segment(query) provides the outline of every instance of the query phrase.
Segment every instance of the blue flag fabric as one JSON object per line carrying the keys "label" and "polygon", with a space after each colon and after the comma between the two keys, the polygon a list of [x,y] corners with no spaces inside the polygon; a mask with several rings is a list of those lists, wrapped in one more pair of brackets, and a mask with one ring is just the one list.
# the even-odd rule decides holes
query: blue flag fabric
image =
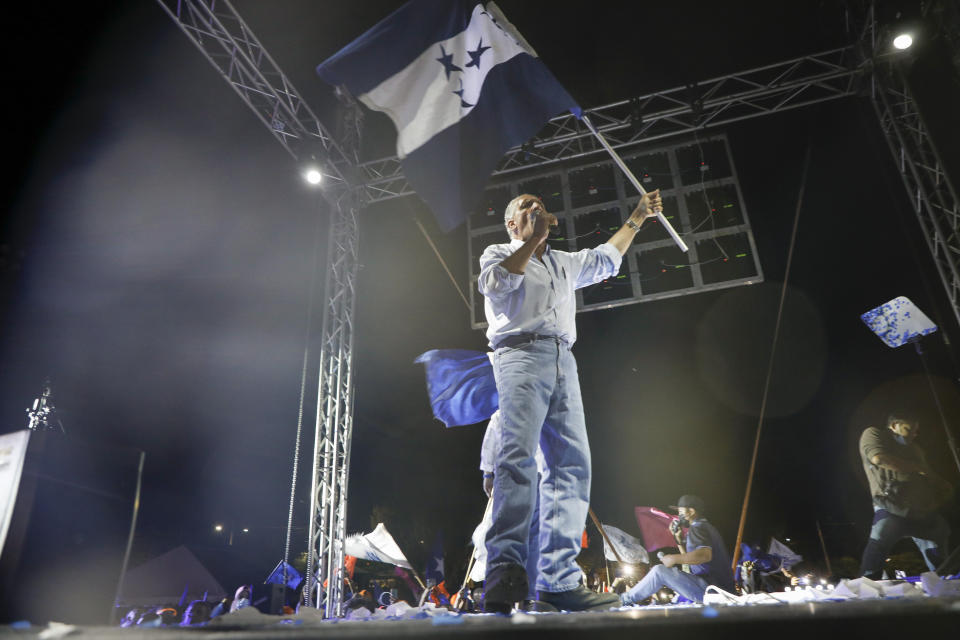
{"label": "blue flag fabric", "polygon": [[438,531],[424,572],[424,576],[428,584],[438,585],[444,581],[444,555],[443,536],[442,531]]}
{"label": "blue flag fabric", "polygon": [[763,574],[771,573],[779,570],[783,560],[780,556],[764,552],[759,546],[745,543],[741,543],[741,555],[742,561],[751,561],[755,563],[757,570]]}
{"label": "blue flag fabric", "polygon": [[468,425],[488,420],[498,408],[498,395],[492,366],[487,353],[469,350],[444,349],[425,352],[416,358],[415,362],[425,364],[427,390],[434,415],[448,427]]}
{"label": "blue flag fabric", "polygon": [[[281,560],[277,566],[267,578],[264,584],[285,584],[292,589],[296,589],[302,581],[302,577],[297,570],[285,561]],[[286,569],[286,582],[284,579],[284,572]]]}
{"label": "blue flag fabric", "polygon": [[581,109],[493,2],[470,0],[411,0],[316,68],[321,78],[334,85],[343,85],[370,109],[382,111],[392,119],[398,131],[397,148],[408,181],[433,212],[444,232],[461,224],[480,201],[486,181],[506,151],[528,140],[552,117],[567,110],[580,117]]}

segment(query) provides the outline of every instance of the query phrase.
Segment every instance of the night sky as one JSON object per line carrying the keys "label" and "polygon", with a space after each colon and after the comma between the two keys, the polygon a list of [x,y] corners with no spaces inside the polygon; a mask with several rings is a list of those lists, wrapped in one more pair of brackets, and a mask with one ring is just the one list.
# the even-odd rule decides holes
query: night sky
{"label": "night sky", "polygon": [[[283,554],[304,347],[318,348],[319,305],[308,335],[308,301],[322,299],[327,204],[301,181],[290,158],[157,4],[85,1],[51,8],[18,8],[3,46],[8,68],[6,169],[3,182],[2,336],[0,343],[0,431],[26,428],[25,412],[48,375],[69,437],[146,452],[143,501],[134,558],[144,560],[180,544],[224,546],[212,524],[251,529],[242,551],[263,577]],[[868,99],[850,98],[726,127],[766,282],[578,315],[578,357],[594,464],[592,506],[603,520],[635,534],[634,505],[668,506],[682,493],[699,493],[729,544],[734,540],[766,372],[805,152],[812,154],[745,538],[791,537],[806,556],[819,556],[814,523],[821,521],[831,555],[859,555],[870,522],[870,502],[855,446],[861,431],[894,411],[918,414],[931,465],[955,484],[959,483],[918,357],[909,349],[890,350],[863,326],[858,315],[898,295],[907,295],[942,328],[925,342],[948,419],[960,415],[953,344],[958,328]],[[430,542],[443,529],[450,556],[460,555],[486,504],[477,468],[483,426],[446,429],[431,416],[417,355],[431,348],[486,348],[461,301],[413,221],[421,219],[463,286],[467,286],[466,230],[442,235],[417,197],[380,203],[362,212],[355,357],[356,398],[348,529],[370,531],[374,509],[401,540]],[[847,41],[841,2],[594,3],[501,1],[500,6],[582,107],[594,106],[839,46]],[[402,3],[398,2],[237,1],[235,7],[329,127],[336,102],[312,69]],[[316,359],[309,368],[293,554],[304,551],[316,386]],[[394,134],[382,116],[366,112],[365,157],[393,155]],[[955,505],[947,511],[956,531],[960,523]]]}

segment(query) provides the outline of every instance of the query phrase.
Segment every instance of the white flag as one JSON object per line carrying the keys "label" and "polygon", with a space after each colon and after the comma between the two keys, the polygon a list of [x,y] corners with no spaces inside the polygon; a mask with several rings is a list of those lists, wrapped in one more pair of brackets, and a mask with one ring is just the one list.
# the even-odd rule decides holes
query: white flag
{"label": "white flag", "polygon": [[772,538],[768,549],[768,554],[777,556],[782,559],[781,564],[783,568],[788,569],[803,560],[802,556],[795,553],[787,546],[774,538]]}
{"label": "white flag", "polygon": [[25,459],[30,433],[29,429],[0,436],[0,553],[2,551],[7,533],[11,522]]}
{"label": "white flag", "polygon": [[412,569],[411,565],[386,528],[383,523],[378,523],[377,527],[370,534],[349,536],[345,543],[345,554],[368,560],[392,564],[403,568]]}
{"label": "white flag", "polygon": [[[603,525],[604,530],[619,554],[622,561],[628,563],[633,564],[642,563],[649,564],[649,556],[641,541],[616,527],[609,525]],[[605,537],[604,542],[604,555],[607,560],[618,560]]]}

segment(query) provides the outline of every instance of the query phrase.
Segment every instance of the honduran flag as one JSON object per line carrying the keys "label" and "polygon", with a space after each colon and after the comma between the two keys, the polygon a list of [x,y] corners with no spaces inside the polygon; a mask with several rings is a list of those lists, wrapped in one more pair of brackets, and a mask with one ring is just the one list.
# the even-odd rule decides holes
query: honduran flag
{"label": "honduran flag", "polygon": [[407,180],[433,211],[443,231],[458,226],[479,203],[487,180],[506,151],[530,139],[551,117],[568,110],[579,117],[582,111],[494,3],[471,0],[411,0],[319,66],[318,74],[330,84],[343,85],[364,104],[391,117],[398,131],[397,155],[401,158]]}

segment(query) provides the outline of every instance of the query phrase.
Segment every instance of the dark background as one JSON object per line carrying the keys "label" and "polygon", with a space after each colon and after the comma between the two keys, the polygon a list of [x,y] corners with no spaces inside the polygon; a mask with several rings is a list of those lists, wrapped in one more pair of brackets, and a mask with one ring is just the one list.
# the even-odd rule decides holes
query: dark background
{"label": "dark background", "polygon": [[[308,328],[309,299],[321,299],[327,214],[322,198],[303,185],[290,158],[161,9],[153,3],[88,2],[18,9],[8,18],[6,169],[2,186],[2,335],[0,341],[0,431],[21,430],[45,375],[53,379],[55,401],[69,437],[147,452],[134,565],[180,544],[231,548],[265,576],[283,555],[303,353],[319,334],[319,310]],[[855,444],[861,431],[895,410],[920,417],[921,439],[934,468],[957,485],[957,476],[920,362],[910,348],[889,350],[861,324],[858,315],[898,295],[907,295],[942,328],[925,342],[949,421],[960,413],[954,356],[957,325],[868,99],[851,98],[726,127],[766,280],[764,284],[580,314],[577,346],[594,464],[592,506],[603,520],[635,534],[634,505],[667,506],[683,493],[700,493],[728,543],[733,543],[757,421],[805,152],[811,160],[746,532],[747,541],[791,538],[798,551],[815,561],[821,556],[815,522],[820,521],[831,556],[859,556],[872,512]],[[445,532],[448,573],[466,557],[468,538],[485,507],[477,468],[482,426],[446,430],[431,415],[416,355],[431,348],[485,349],[485,342],[413,221],[421,219],[464,287],[467,279],[465,229],[443,236],[418,198],[373,205],[361,214],[361,256],[355,353],[356,401],[348,519],[350,531],[367,531],[383,520],[419,569],[437,530]],[[502,1],[501,7],[581,105],[589,107],[828,49],[849,42],[843,2],[596,3]],[[329,127],[335,123],[336,101],[312,68],[398,6],[398,2],[236,1],[238,11]],[[317,363],[309,366],[292,556],[305,551]],[[958,89],[940,42],[933,40],[914,49],[930,103]],[[393,154],[394,135],[384,117],[367,111],[364,152],[368,159]],[[949,132],[951,111],[941,105],[931,124]],[[955,530],[960,522],[955,504],[946,510]],[[944,138],[944,155],[957,153],[953,140]]]}

